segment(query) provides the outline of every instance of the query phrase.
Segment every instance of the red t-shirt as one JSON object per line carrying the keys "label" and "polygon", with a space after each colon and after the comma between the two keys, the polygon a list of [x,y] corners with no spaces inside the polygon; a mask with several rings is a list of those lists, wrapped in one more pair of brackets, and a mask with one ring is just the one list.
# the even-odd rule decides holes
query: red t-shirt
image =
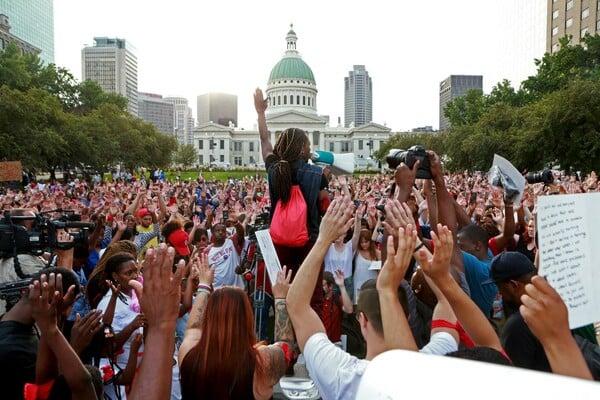
{"label": "red t-shirt", "polygon": [[[329,299],[324,299],[322,311],[320,316],[326,330],[328,337],[333,343],[341,341],[343,309],[343,301],[341,296],[335,294]],[[339,300],[333,300],[335,295]]]}

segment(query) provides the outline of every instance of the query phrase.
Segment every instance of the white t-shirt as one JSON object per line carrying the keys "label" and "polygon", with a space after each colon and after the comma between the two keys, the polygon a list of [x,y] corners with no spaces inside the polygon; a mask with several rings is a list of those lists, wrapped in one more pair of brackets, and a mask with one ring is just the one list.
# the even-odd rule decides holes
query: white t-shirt
{"label": "white t-shirt", "polygon": [[[323,400],[334,399],[354,399],[357,393],[362,376],[370,361],[360,359],[344,351],[332,343],[322,331],[311,336],[306,343],[303,352],[309,374],[318,389]],[[458,346],[452,335],[446,332],[437,332],[431,336],[430,342],[420,350],[421,353],[428,354],[443,355],[458,350]]]}
{"label": "white t-shirt", "polygon": [[210,266],[215,265],[215,274],[213,284],[214,289],[224,286],[236,286],[242,288],[244,288],[243,280],[241,276],[235,273],[235,269],[240,263],[240,257],[232,240],[227,238],[222,246],[220,247],[211,246],[208,253],[208,263]]}
{"label": "white t-shirt", "polygon": [[344,273],[345,278],[348,278],[352,276],[352,264],[353,260],[352,245],[352,240],[345,243],[342,251],[340,252],[335,249],[335,244],[332,244],[325,255],[324,260],[325,271],[330,271],[333,275],[337,269],[341,269]]}
{"label": "white t-shirt", "polygon": [[[132,310],[129,305],[132,303],[132,298],[122,293],[128,304],[126,304],[120,299],[116,299],[116,304],[113,321],[111,325],[115,334],[120,332],[130,323],[135,319],[138,313]],[[126,367],[129,356],[131,342],[136,333],[144,333],[141,328],[133,333],[122,346],[123,351],[117,354],[117,364],[122,370]],[[109,289],[96,308],[105,312],[112,294],[111,290]],[[115,391],[114,385],[104,385],[104,393],[110,398],[116,400],[117,398]],[[106,365],[110,365],[109,360],[105,358],[101,358],[99,365],[100,370]],[[126,399],[124,386],[118,386],[117,389],[121,394],[121,399]],[[138,352],[138,354],[143,354],[143,343]],[[138,355],[138,366],[141,361],[141,356]],[[119,371],[114,371],[115,374]]]}
{"label": "white t-shirt", "polygon": [[310,376],[319,391],[321,398],[325,400],[332,399],[353,399],[357,393],[361,378],[370,361],[359,359],[344,351],[332,343],[322,331],[311,336],[305,344],[303,353]]}

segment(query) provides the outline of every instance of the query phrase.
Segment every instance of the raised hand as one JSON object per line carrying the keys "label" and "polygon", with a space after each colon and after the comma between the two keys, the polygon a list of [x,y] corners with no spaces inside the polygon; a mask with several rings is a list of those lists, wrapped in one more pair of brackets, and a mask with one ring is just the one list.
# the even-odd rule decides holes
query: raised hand
{"label": "raised hand", "polygon": [[343,197],[344,198],[335,199],[329,206],[321,222],[319,230],[319,239],[324,240],[328,242],[332,242],[347,231],[354,221],[354,206],[349,198]]}
{"label": "raised hand", "polygon": [[398,237],[398,227],[406,228],[410,224],[414,225],[414,218],[412,217],[412,213],[409,207],[406,203],[401,203],[397,200],[389,200],[385,206],[386,218],[383,225],[387,232],[394,237]]}
{"label": "raised hand", "polygon": [[197,266],[198,268],[198,279],[200,284],[205,284],[211,287],[214,280],[215,270],[215,266],[209,266],[208,261],[208,257],[206,253],[201,253],[198,258]]}
{"label": "raised hand", "polygon": [[283,266],[279,272],[278,270],[276,281],[274,285],[272,285],[272,289],[273,297],[277,299],[285,299],[287,295],[290,285],[292,270],[288,270],[287,266]]}
{"label": "raised hand", "polygon": [[264,113],[268,107],[268,99],[265,99],[262,91],[260,88],[256,88],[254,95],[254,100],[255,108],[257,113]]}
{"label": "raised hand", "polygon": [[42,332],[46,332],[52,329],[58,329],[57,324],[58,306],[61,297],[61,293],[55,289],[54,280],[54,274],[51,274],[52,284],[46,281],[47,277],[46,275],[41,275],[41,282],[36,280],[31,284],[29,286],[29,292],[28,299],[31,306],[32,315],[38,326]]}
{"label": "raised hand", "polygon": [[423,249],[419,251],[418,256],[419,264],[424,273],[434,281],[438,281],[445,278],[450,277],[449,269],[450,267],[450,262],[453,252],[453,241],[452,232],[445,226],[438,224],[437,227],[437,234],[433,231],[431,232],[432,240],[434,244],[434,250],[433,258],[429,260],[428,251]]}
{"label": "raised hand", "polygon": [[339,269],[336,269],[333,275],[334,275],[334,281],[338,287],[340,287],[344,286],[344,284],[345,276],[343,271]]}
{"label": "raised hand", "polygon": [[398,228],[398,246],[396,250],[394,247],[394,239],[392,236],[388,237],[387,246],[387,258],[378,276],[376,285],[378,290],[389,290],[396,291],[404,277],[411,260],[414,250],[417,236],[412,224],[407,224],[406,229],[402,228]]}
{"label": "raised hand", "polygon": [[74,350],[79,354],[88,347],[94,337],[103,327],[102,320],[103,314],[101,310],[93,310],[82,317],[77,313],[71,332],[71,338],[70,343]]}
{"label": "raised hand", "polygon": [[145,316],[148,322],[149,329],[159,326],[175,324],[178,314],[181,295],[181,281],[185,265],[185,261],[181,260],[177,265],[175,273],[173,273],[173,265],[175,253],[173,247],[168,247],[164,244],[160,244],[157,250],[153,249],[149,249],[144,260],[143,268],[144,272],[144,283],[143,287],[138,281],[132,280],[128,282],[135,290],[140,302],[141,309]]}
{"label": "raised hand", "polygon": [[558,293],[543,277],[535,276],[525,287],[526,294],[521,296],[521,302],[520,311],[525,321],[533,333],[541,342],[555,340],[561,340],[570,335],[568,320],[568,311],[566,306]]}

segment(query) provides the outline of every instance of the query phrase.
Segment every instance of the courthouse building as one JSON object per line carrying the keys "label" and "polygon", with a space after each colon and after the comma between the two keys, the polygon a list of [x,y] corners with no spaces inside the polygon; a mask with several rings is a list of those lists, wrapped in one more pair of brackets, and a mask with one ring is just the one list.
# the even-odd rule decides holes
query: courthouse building
{"label": "courthouse building", "polygon": [[[338,153],[354,153],[358,164],[380,148],[383,143],[391,137],[391,128],[372,122],[359,126],[344,128],[339,120],[335,127],[330,126],[329,117],[318,114],[318,88],[316,79],[310,67],[302,58],[297,49],[297,35],[291,27],[286,36],[286,49],[284,55],[274,66],[269,74],[265,94],[271,101],[266,113],[266,120],[273,145],[280,132],[290,127],[300,128],[307,132],[313,150],[323,150]],[[210,121],[199,125],[193,129],[193,143],[199,154],[198,164],[207,165],[213,162],[229,162],[233,166],[253,166],[263,164],[258,131],[240,129],[233,126],[224,126]]]}

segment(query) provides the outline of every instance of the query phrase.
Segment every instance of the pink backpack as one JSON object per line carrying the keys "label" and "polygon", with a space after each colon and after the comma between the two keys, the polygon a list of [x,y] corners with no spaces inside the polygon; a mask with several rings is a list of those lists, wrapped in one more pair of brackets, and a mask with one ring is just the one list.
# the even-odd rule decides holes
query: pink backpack
{"label": "pink backpack", "polygon": [[309,238],[307,226],[307,206],[301,191],[299,185],[292,185],[290,197],[289,201],[284,205],[281,200],[277,201],[270,227],[270,234],[274,244],[290,247],[302,247],[308,242]]}

